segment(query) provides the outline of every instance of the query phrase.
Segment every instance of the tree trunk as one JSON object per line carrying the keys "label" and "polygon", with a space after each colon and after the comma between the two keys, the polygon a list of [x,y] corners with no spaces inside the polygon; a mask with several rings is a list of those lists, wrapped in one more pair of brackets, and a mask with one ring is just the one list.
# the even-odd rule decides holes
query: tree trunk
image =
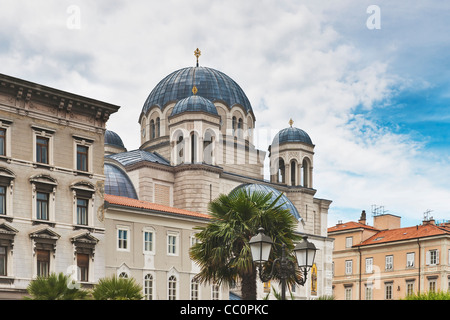
{"label": "tree trunk", "polygon": [[242,276],[241,291],[242,299],[245,300],[255,300],[257,299],[256,286],[256,276],[257,272],[255,267],[251,267],[253,268],[248,272],[243,274]]}

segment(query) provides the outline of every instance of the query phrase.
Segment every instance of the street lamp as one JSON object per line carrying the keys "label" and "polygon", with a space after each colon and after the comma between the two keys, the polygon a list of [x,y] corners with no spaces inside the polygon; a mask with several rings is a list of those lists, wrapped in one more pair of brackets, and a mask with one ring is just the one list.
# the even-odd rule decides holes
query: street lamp
{"label": "street lamp", "polygon": [[259,263],[259,274],[262,282],[267,282],[273,278],[275,265],[279,264],[280,267],[279,276],[281,280],[281,287],[282,300],[285,300],[286,281],[290,276],[294,276],[295,282],[303,287],[307,279],[307,273],[314,263],[315,255],[317,250],[314,244],[308,241],[306,236],[303,236],[302,242],[298,243],[294,249],[298,267],[302,274],[302,278],[297,278],[296,273],[296,265],[290,260],[286,259],[286,245],[282,244],[282,257],[274,260],[271,271],[270,273],[265,273],[262,267],[262,264],[268,261],[273,242],[270,237],[264,234],[264,229],[260,228],[257,235],[251,238],[249,242],[252,254],[253,261]]}

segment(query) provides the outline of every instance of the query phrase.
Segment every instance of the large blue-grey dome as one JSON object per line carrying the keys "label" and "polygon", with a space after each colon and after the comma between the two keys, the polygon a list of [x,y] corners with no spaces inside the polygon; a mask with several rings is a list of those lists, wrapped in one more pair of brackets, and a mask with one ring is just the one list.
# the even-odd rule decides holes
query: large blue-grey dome
{"label": "large blue-grey dome", "polygon": [[113,131],[109,130],[107,130],[105,131],[104,144],[106,145],[110,145],[122,148],[126,149],[125,148],[125,147],[122,140],[118,134]]}
{"label": "large blue-grey dome", "polygon": [[186,112],[204,112],[219,116],[217,110],[214,104],[209,100],[197,95],[193,95],[183,99],[177,102],[174,107],[171,114],[172,116]]}
{"label": "large blue-grey dome", "polygon": [[136,199],[138,199],[138,197],[134,187],[130,179],[126,173],[118,167],[109,163],[105,163],[104,166],[105,182],[105,186],[104,190],[106,194],[126,197]]}
{"label": "large blue-grey dome", "polygon": [[286,142],[299,142],[311,145],[313,145],[312,141],[308,134],[304,131],[298,128],[293,127],[289,127],[284,129],[277,133],[277,134],[274,138],[272,144],[272,146],[280,144]]}
{"label": "large blue-grey dome", "polygon": [[284,209],[288,209],[294,217],[298,220],[302,219],[297,209],[285,194],[274,188],[268,185],[258,184],[242,184],[234,189],[233,191],[239,189],[244,189],[250,194],[256,191],[267,193],[272,193],[272,201],[274,200],[282,194],[282,195],[277,204],[283,204],[282,207]]}
{"label": "large blue-grey dome", "polygon": [[242,89],[235,81],[225,74],[212,68],[204,67],[188,67],[176,71],[170,74],[158,83],[156,87],[152,90],[143,107],[142,112],[146,113],[152,106],[157,105],[162,111],[168,103],[181,100],[192,95],[192,90],[194,86],[198,89],[198,94],[212,102],[219,101],[223,102],[230,108],[236,104],[240,104],[244,108],[246,112],[252,112],[252,107],[247,97]]}

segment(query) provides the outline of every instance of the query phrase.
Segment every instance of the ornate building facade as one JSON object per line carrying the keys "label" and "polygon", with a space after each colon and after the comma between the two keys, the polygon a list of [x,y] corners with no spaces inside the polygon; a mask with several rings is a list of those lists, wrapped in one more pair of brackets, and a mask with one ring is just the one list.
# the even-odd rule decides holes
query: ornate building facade
{"label": "ornate building facade", "polygon": [[103,206],[104,173],[103,169],[105,125],[110,115],[119,110],[118,106],[4,75],[0,75],[0,298],[21,299],[26,293],[26,289],[30,281],[40,275],[45,276],[52,272],[62,272],[71,274],[87,287],[105,275],[105,230]]}
{"label": "ornate building facade", "polygon": [[[269,150],[271,180],[264,180],[264,160],[268,153],[259,149],[253,144],[256,127],[256,117],[250,102],[241,87],[232,79],[220,71],[198,65],[194,67],[188,67],[172,72],[157,84],[146,99],[139,118],[141,147],[137,150],[127,151],[119,136],[113,132],[107,132],[105,166],[106,184],[104,193],[142,201],[145,208],[149,203],[196,212],[203,215],[208,215],[208,203],[221,194],[227,194],[235,188],[246,188],[250,191],[259,190],[272,193],[273,197],[283,193],[282,200],[297,220],[297,232],[304,235],[319,248],[316,258],[313,281],[300,288],[293,288],[295,298],[311,298],[331,294],[332,239],[327,238],[327,215],[331,201],[314,197],[316,191],[313,186],[314,143],[306,132],[293,126],[292,120],[287,128],[282,130],[275,136]],[[170,280],[174,273],[184,277],[184,281],[178,283],[183,297],[189,297],[190,281],[197,271],[194,265],[183,263],[183,259],[158,269],[156,264],[159,259],[167,260],[169,231],[179,235],[186,234],[187,239],[195,234],[194,225],[177,226],[158,232],[163,247],[161,255],[154,254],[155,265],[148,265],[140,261],[126,265],[131,275],[138,274],[137,278],[144,284],[146,275],[150,274],[161,291],[156,295],[162,299],[168,297]],[[119,229],[124,220],[123,213],[118,212],[120,205],[116,204],[114,210],[106,209],[106,217],[111,229]],[[146,229],[157,230],[151,219],[133,230],[132,237],[140,247],[138,254],[142,255],[142,238]],[[108,253],[106,267],[109,273],[121,274],[123,266],[113,255]],[[265,297],[264,285],[260,284],[259,298]],[[227,299],[226,288],[221,288],[221,297]],[[187,248],[183,255],[189,255]],[[114,246],[112,252],[118,251]]]}

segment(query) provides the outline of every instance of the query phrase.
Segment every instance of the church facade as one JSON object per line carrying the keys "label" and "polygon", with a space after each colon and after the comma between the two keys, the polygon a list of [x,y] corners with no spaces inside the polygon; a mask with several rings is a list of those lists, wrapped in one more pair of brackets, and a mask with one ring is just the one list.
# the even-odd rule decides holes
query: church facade
{"label": "church facade", "polygon": [[[105,193],[127,199],[134,199],[141,202],[141,209],[151,215],[157,211],[145,211],[149,204],[158,204],[165,208],[183,209],[208,217],[208,202],[223,194],[227,194],[235,188],[245,188],[250,191],[259,190],[271,193],[275,197],[282,193],[282,200],[298,222],[297,232],[308,237],[319,250],[316,256],[316,264],[305,286],[292,289],[295,298],[311,298],[332,294],[332,240],[327,237],[327,215],[331,201],[314,197],[316,191],[313,186],[314,144],[306,132],[293,126],[292,119],[287,127],[276,134],[267,152],[260,150],[253,144],[256,127],[256,118],[250,102],[241,87],[223,72],[198,65],[194,67],[188,67],[172,72],[157,84],[146,99],[139,118],[141,147],[137,150],[127,151],[120,138],[116,133],[107,130],[105,140]],[[184,235],[188,239],[195,239],[195,225],[207,224],[207,220],[190,219],[193,224],[170,226],[169,221],[163,230],[156,232],[163,247],[159,256],[156,252],[150,256],[154,263],[146,263],[143,258],[136,263],[121,264],[112,254],[107,253],[106,272],[119,274],[125,270],[133,277],[133,271],[139,274],[138,278],[144,285],[146,275],[151,276],[157,288],[162,289],[155,295],[163,300],[168,297],[171,284],[169,279],[186,279],[176,284],[182,297],[189,299],[191,287],[190,281],[198,271],[193,263],[185,263],[182,257],[175,264],[156,265],[160,259],[167,261],[170,241],[180,241]],[[106,209],[106,221],[110,221],[110,227],[118,231],[124,223],[123,210],[128,210],[126,205],[120,205],[117,197],[114,209]],[[157,230],[150,218],[145,223],[133,224],[133,239],[140,245],[138,251],[142,256],[142,244],[145,230]],[[276,283],[260,283],[258,297],[263,299],[271,286],[279,290]],[[264,179],[264,160],[267,155],[270,160],[270,179]],[[228,299],[227,288],[219,288],[221,298]],[[181,254],[188,258],[189,245]],[[130,219],[136,219],[135,215],[129,214]],[[114,246],[110,252],[118,252]],[[117,241],[112,241],[115,247]],[[176,236],[170,237],[171,232]]]}

